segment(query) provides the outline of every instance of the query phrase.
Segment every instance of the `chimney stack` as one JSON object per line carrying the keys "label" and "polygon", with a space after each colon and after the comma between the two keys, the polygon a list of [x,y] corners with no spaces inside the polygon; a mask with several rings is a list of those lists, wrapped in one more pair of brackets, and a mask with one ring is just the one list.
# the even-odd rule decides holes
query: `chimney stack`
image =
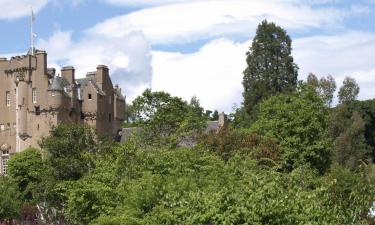
{"label": "chimney stack", "polygon": [[99,87],[103,89],[103,84],[107,79],[107,78],[109,75],[109,70],[107,66],[103,65],[98,65],[97,68],[96,78],[96,82],[99,86]]}
{"label": "chimney stack", "polygon": [[68,67],[63,67],[61,70],[61,76],[67,80],[71,85],[73,85],[75,80],[75,71],[74,67],[70,66],[66,66]]}

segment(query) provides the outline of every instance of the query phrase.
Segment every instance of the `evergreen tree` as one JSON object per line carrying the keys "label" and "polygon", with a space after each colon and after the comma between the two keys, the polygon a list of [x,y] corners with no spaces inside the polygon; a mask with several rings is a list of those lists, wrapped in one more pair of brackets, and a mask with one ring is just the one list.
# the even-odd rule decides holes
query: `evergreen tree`
{"label": "evergreen tree", "polygon": [[285,30],[273,23],[268,23],[265,19],[258,27],[252,45],[247,53],[247,67],[244,72],[243,84],[244,88],[244,104],[245,110],[249,115],[254,115],[256,105],[264,99],[281,92],[290,92],[296,89],[297,82],[298,68],[291,55],[291,39],[287,34]]}

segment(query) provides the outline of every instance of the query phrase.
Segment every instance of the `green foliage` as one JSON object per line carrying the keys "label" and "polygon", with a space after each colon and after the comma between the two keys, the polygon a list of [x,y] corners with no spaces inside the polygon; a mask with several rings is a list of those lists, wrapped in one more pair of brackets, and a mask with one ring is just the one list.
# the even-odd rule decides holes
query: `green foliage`
{"label": "green foliage", "polygon": [[251,115],[256,111],[255,108],[258,103],[267,98],[281,92],[293,92],[296,88],[297,84],[298,66],[293,62],[293,58],[291,55],[291,40],[285,30],[273,23],[268,23],[265,19],[258,27],[252,45],[247,53],[247,67],[244,72],[243,84],[244,88],[244,107],[247,114]]}
{"label": "green foliage", "polygon": [[133,107],[135,115],[135,121],[134,125],[141,127],[141,143],[151,146],[163,146],[167,145],[171,146],[175,146],[179,140],[201,132],[205,125],[205,119],[203,111],[203,108],[200,107],[199,102],[196,98],[193,98],[190,104],[177,97],[173,97],[164,92],[153,92],[148,88],[144,93],[133,101]]}
{"label": "green foliage", "polygon": [[322,77],[319,81],[315,74],[310,73],[307,78],[307,85],[313,88],[318,94],[326,105],[326,106],[330,107],[332,103],[333,97],[336,90],[336,83],[334,79],[331,75],[326,76],[328,78]]}
{"label": "green foliage", "polygon": [[343,132],[341,132],[335,141],[335,161],[339,164],[353,170],[357,168],[361,161],[369,159],[370,151],[365,139],[364,133],[365,129],[365,124],[358,112],[353,112],[348,125]]}
{"label": "green foliage", "polygon": [[330,140],[327,134],[327,109],[320,98],[313,89],[301,84],[300,88],[296,93],[290,94],[282,94],[272,97],[260,104],[260,108],[257,121],[252,126],[251,130],[270,138],[275,138],[279,144],[284,168],[289,170],[307,163],[318,170],[322,173],[330,166]]}
{"label": "green foliage", "polygon": [[18,187],[18,189],[21,193],[24,201],[35,201],[35,195],[39,186],[42,181],[45,169],[46,169],[44,165],[40,151],[35,149],[30,148],[20,153],[18,153],[12,156],[9,161],[8,174],[14,180]]}
{"label": "green foliage", "polygon": [[339,103],[348,104],[354,101],[357,97],[359,93],[359,87],[355,80],[356,79],[354,79],[350,77],[346,77],[343,82],[343,85],[340,87],[338,95],[339,101]]}
{"label": "green foliage", "polygon": [[83,125],[68,124],[61,124],[50,131],[50,136],[41,139],[40,146],[47,151],[47,164],[52,168],[54,177],[58,180],[76,180],[83,176],[90,168],[92,165],[88,153],[95,151],[97,145],[95,144],[94,135],[90,127]]}
{"label": "green foliage", "polygon": [[15,219],[19,217],[22,203],[21,198],[20,192],[18,191],[17,184],[12,181],[9,177],[0,176],[0,219]]}

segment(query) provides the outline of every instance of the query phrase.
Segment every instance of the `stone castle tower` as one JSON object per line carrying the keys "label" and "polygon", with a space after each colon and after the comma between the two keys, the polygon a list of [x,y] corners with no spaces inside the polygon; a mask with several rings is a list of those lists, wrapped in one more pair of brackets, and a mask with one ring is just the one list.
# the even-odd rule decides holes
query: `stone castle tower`
{"label": "stone castle tower", "polygon": [[48,135],[51,127],[62,122],[84,123],[90,125],[99,135],[113,136],[118,132],[124,119],[125,99],[119,87],[113,85],[109,75],[109,68],[103,65],[99,65],[94,72],[88,72],[85,79],[75,79],[75,71],[73,67],[62,67],[61,76],[56,75],[56,70],[52,68],[47,68],[47,52],[35,50],[36,53],[13,57],[9,60],[5,58],[0,58],[0,154],[1,158],[0,165],[0,174],[6,173],[7,161],[12,154],[19,152],[29,147],[38,147],[38,142],[41,137]]}

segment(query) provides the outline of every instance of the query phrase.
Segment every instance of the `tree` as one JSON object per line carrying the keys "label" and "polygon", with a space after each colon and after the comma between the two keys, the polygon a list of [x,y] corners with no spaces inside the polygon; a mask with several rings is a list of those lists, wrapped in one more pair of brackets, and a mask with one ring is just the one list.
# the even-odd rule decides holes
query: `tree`
{"label": "tree", "polygon": [[265,19],[258,27],[252,45],[247,53],[247,67],[244,71],[243,85],[244,87],[244,106],[247,113],[251,115],[254,114],[256,105],[263,100],[278,93],[295,91],[297,85],[298,67],[293,61],[293,57],[291,55],[292,48],[291,47],[291,39],[285,30],[273,23],[268,23]]}
{"label": "tree", "polygon": [[77,180],[85,174],[89,170],[92,165],[88,156],[88,153],[93,152],[98,149],[98,146],[94,139],[95,139],[92,129],[86,125],[81,125],[66,123],[53,128],[50,132],[50,136],[41,139],[40,146],[48,152],[46,162],[52,169],[55,180]]}
{"label": "tree", "polygon": [[370,158],[370,152],[369,147],[366,143],[366,140],[364,135],[365,129],[365,124],[361,116],[358,112],[353,112],[349,124],[341,134],[336,138],[335,143],[335,161],[342,166],[352,170],[356,169],[360,165],[362,160],[366,160]]}
{"label": "tree", "polygon": [[35,195],[39,186],[42,181],[44,172],[46,168],[42,159],[42,155],[39,151],[35,149],[29,148],[22,152],[16,154],[10,158],[9,163],[9,175],[15,182],[18,186],[19,191],[22,195],[24,201],[35,201]]}
{"label": "tree", "polygon": [[214,121],[215,121],[219,119],[219,115],[218,110],[216,110],[212,113],[211,120]]}
{"label": "tree", "polygon": [[17,186],[9,177],[1,176],[0,177],[0,220],[3,219],[15,219],[19,217],[22,203],[21,198],[21,193],[18,191]]}
{"label": "tree", "polygon": [[334,79],[331,75],[328,75],[327,78],[323,77],[320,79],[319,84],[319,93],[321,97],[325,104],[329,107],[331,106],[334,94],[334,93],[336,90],[336,83]]}
{"label": "tree", "polygon": [[339,101],[339,103],[346,104],[347,104],[354,101],[357,97],[360,89],[354,78],[348,77],[346,77],[343,82],[343,85],[340,87],[338,95]]}
{"label": "tree", "polygon": [[179,138],[189,136],[189,134],[198,133],[203,130],[205,123],[205,118],[203,114],[203,109],[200,107],[199,102],[196,98],[193,98],[190,104],[180,98],[171,96],[171,95],[165,92],[152,92],[149,88],[143,92],[142,96],[138,96],[133,102],[135,120],[134,124],[141,128],[141,138],[143,144],[161,146],[166,145],[173,146],[177,144]]}
{"label": "tree", "polygon": [[272,97],[260,104],[260,109],[258,118],[250,129],[269,138],[275,138],[280,146],[281,155],[284,169],[289,170],[302,165],[309,164],[314,168],[319,170],[322,173],[330,166],[330,140],[328,137],[327,123],[328,125],[327,109],[322,101],[315,91],[302,84],[296,93],[290,94],[280,94]]}
{"label": "tree", "polygon": [[307,78],[307,84],[308,86],[313,88],[319,95],[325,104],[329,107],[331,106],[333,98],[333,95],[336,90],[336,84],[334,78],[330,75],[327,76],[327,78],[323,77],[319,80],[318,79],[313,73],[310,73]]}
{"label": "tree", "polygon": [[315,89],[316,90],[318,90],[319,86],[319,81],[315,74],[311,73],[310,72],[307,78],[307,85],[308,85]]}

